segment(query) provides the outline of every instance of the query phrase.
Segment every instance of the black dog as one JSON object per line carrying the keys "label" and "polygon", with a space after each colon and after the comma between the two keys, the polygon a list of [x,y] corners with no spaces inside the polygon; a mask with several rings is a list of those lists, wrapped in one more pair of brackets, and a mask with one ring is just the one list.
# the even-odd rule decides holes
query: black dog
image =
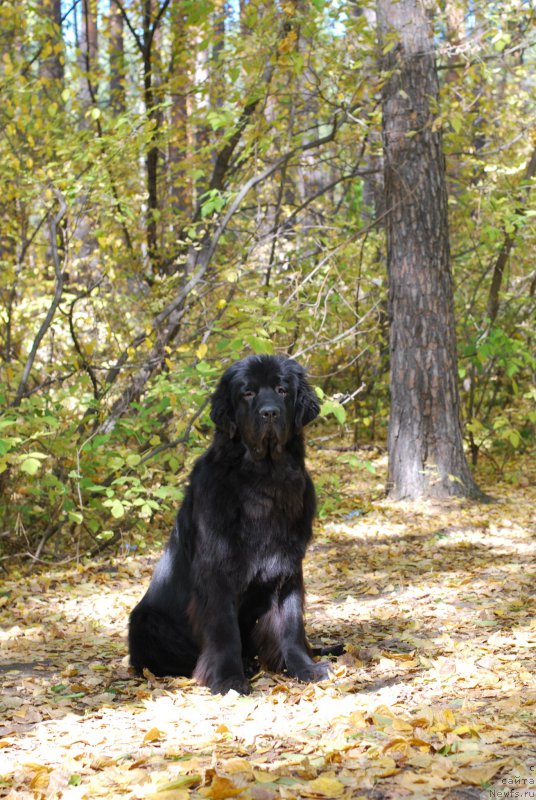
{"label": "black dog", "polygon": [[315,663],[304,630],[302,561],[311,536],[315,504],[314,487],[304,465],[303,427],[317,416],[320,408],[315,394],[307,383],[304,371],[294,360],[277,356],[250,356],[227,368],[212,398],[211,417],[216,426],[213,444],[194,466],[188,489],[164,553],[156,567],[149,589],[130,616],[129,641],[131,665],[140,673],[146,666],[154,675],[192,675],[215,693],[233,689],[246,695],[250,688],[246,677],[256,660],[272,671],[283,671],[304,681],[324,679],[328,671],[325,663]]}

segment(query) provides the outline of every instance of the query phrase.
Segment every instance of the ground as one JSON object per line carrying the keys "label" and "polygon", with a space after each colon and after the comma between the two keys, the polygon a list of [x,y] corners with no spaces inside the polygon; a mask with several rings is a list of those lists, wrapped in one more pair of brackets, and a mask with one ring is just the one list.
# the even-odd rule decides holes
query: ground
{"label": "ground", "polygon": [[[125,633],[128,614],[148,582],[158,551],[102,557],[102,561],[5,576],[0,594],[2,696],[0,702],[0,798],[157,798],[161,800],[317,798],[454,798],[536,798],[536,626],[535,616],[536,486],[534,460],[517,465],[518,485],[502,481],[492,470],[478,478],[497,500],[494,504],[402,505],[381,499],[382,456],[372,459],[376,474],[361,469],[364,459],[326,450],[313,457],[310,470],[323,486],[324,509],[306,565],[307,627],[314,643],[345,641],[348,651],[333,662],[332,679],[313,686],[263,672],[254,678],[251,696],[215,696],[187,679],[135,678],[128,670]],[[322,476],[337,474],[337,482],[322,482]]]}

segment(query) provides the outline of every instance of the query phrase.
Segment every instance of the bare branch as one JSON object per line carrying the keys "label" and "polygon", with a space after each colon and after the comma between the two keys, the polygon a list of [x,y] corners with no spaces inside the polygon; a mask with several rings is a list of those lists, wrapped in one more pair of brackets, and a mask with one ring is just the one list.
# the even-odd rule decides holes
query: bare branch
{"label": "bare branch", "polygon": [[15,407],[19,405],[26,392],[27,384],[38,350],[42,340],[49,328],[61,299],[63,289],[64,279],[58,246],[58,229],[67,209],[65,200],[59,191],[53,189],[59,204],[59,209],[56,215],[50,217],[50,244],[52,253],[56,282],[55,293],[47,314],[36,335],[26,362],[15,398],[11,405]]}
{"label": "bare branch", "polygon": [[[331,130],[325,135],[296,146],[264,170],[250,178],[242,187],[217,225],[212,236],[206,236],[201,248],[189,247],[185,272],[191,276],[176,297],[154,319],[151,326],[158,334],[157,341],[144,363],[113,405],[109,415],[97,428],[98,433],[110,433],[115,426],[116,420],[125,413],[132,402],[139,398],[148,380],[161,366],[167,345],[176,337],[180,321],[184,313],[184,304],[186,299],[201,281],[209,269],[220,239],[226,230],[231,219],[253,187],[265,180],[295,156],[333,141],[342,122],[340,118],[342,112],[337,111],[333,118]],[[128,347],[107,375],[114,382],[128,357]],[[129,347],[138,346],[146,338],[146,334],[139,334]],[[166,328],[161,327],[166,321]]]}
{"label": "bare branch", "polygon": [[[512,232],[504,234],[503,242],[497,258],[494,264],[491,284],[488,297],[487,308],[487,314],[491,326],[494,323],[498,313],[499,307],[499,296],[502,283],[503,274],[511,251],[516,239],[518,228],[518,223],[514,223]],[[524,216],[526,208],[527,199],[530,189],[530,185],[529,181],[533,178],[536,172],[536,146],[532,152],[531,157],[525,169],[523,178],[523,182],[528,184],[525,190],[525,197],[519,197],[520,206],[515,210],[519,217]]]}

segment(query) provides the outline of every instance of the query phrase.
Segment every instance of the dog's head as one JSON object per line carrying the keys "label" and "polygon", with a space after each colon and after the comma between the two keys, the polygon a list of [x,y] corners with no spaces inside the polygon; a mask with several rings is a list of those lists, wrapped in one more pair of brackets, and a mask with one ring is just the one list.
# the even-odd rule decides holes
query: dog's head
{"label": "dog's head", "polygon": [[248,357],[233,364],[225,371],[212,398],[211,418],[219,431],[223,431],[231,438],[240,437],[255,460],[262,460],[269,455],[273,458],[279,457],[282,453],[286,443],[319,413],[318,399],[307,381],[304,369],[294,360],[286,357],[261,355]]}

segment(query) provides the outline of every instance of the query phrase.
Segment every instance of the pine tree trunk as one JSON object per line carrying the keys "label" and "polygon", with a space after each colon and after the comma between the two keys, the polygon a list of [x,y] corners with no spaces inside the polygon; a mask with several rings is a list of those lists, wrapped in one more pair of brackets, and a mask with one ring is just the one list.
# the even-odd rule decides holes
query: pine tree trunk
{"label": "pine tree trunk", "polygon": [[390,497],[397,499],[415,499],[420,497],[481,496],[468,467],[463,448],[460,419],[453,293],[449,246],[447,196],[440,127],[433,122],[437,115],[438,87],[431,29],[423,4],[417,0],[378,0],[378,27],[387,79],[382,91],[385,188],[386,192],[389,289],[391,388],[391,407],[388,438],[389,462],[388,484]]}

